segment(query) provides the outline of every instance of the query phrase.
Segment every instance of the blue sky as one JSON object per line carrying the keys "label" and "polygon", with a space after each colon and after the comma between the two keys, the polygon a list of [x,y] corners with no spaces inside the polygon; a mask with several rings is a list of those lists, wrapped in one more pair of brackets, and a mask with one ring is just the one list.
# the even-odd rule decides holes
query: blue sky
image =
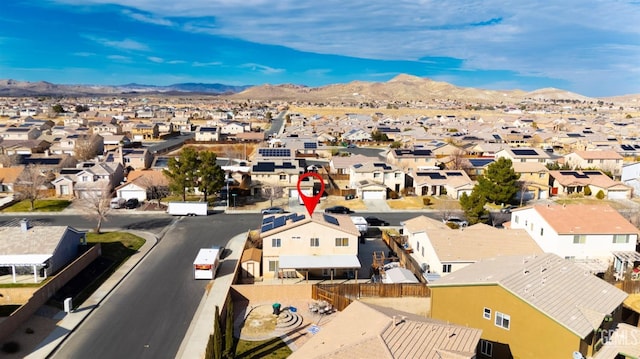
{"label": "blue sky", "polygon": [[312,86],[350,82],[356,80],[382,82],[404,73],[467,87],[532,90],[547,87],[555,87],[595,97],[640,93],[640,2],[611,0],[517,1],[434,0],[394,1],[370,0],[54,0],[2,0],[0,4],[0,78],[28,81],[46,81],[63,84],[96,84],[117,85],[131,83],[159,85],[187,82],[217,83],[247,85],[294,83]]}

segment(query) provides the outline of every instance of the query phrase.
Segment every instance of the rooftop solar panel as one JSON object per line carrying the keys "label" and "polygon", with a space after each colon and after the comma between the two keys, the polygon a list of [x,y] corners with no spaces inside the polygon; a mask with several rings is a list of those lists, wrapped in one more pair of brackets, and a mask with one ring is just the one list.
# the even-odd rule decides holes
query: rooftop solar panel
{"label": "rooftop solar panel", "polygon": [[290,157],[291,155],[291,150],[287,148],[259,148],[258,151],[259,154],[264,157]]}
{"label": "rooftop solar panel", "polygon": [[317,149],[317,143],[315,142],[305,142],[304,144],[304,148],[307,149]]}
{"label": "rooftop solar panel", "polygon": [[273,225],[273,223],[269,223],[264,225],[261,227],[261,232],[265,232],[270,230],[274,228]]}
{"label": "rooftop solar panel", "polygon": [[275,217],[274,216],[271,216],[263,218],[262,224],[265,225],[263,224],[271,223],[273,222]]}
{"label": "rooftop solar panel", "polygon": [[590,177],[586,174],[575,173],[574,176],[576,178],[587,178]]}
{"label": "rooftop solar panel", "polygon": [[274,219],[273,226],[274,228],[278,228],[285,225],[286,223],[286,219],[288,219],[284,216],[280,217],[278,217]]}
{"label": "rooftop solar panel", "polygon": [[494,162],[494,159],[469,159],[469,161],[473,167],[483,167],[490,163]]}
{"label": "rooftop solar panel", "polygon": [[445,174],[448,176],[462,176],[462,173],[460,172],[446,172]]}
{"label": "rooftop solar panel", "polygon": [[574,171],[560,171],[560,174],[563,175],[572,175],[574,176],[578,173]]}
{"label": "rooftop solar panel", "polygon": [[326,214],[323,214],[323,217],[326,222],[336,225],[340,225],[339,224],[338,220],[334,217]]}
{"label": "rooftop solar panel", "polygon": [[593,176],[601,175],[603,174],[599,171],[584,171],[582,172],[586,175]]}
{"label": "rooftop solar panel", "polygon": [[520,156],[535,156],[539,154],[535,151],[536,150],[531,149],[512,149],[512,151],[515,155]]}

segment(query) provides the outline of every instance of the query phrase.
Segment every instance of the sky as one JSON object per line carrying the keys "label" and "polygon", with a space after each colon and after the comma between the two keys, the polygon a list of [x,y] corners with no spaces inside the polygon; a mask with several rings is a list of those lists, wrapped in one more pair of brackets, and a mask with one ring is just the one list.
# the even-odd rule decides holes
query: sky
{"label": "sky", "polygon": [[321,0],[1,0],[0,5],[0,78],[24,81],[46,81],[59,84],[114,85],[130,84],[165,85],[188,82],[236,85],[297,84],[314,87],[356,81],[385,82],[400,74],[408,74],[461,86],[500,90],[520,89],[525,91],[553,87],[593,97],[601,97],[640,93],[640,0],[514,0]]}

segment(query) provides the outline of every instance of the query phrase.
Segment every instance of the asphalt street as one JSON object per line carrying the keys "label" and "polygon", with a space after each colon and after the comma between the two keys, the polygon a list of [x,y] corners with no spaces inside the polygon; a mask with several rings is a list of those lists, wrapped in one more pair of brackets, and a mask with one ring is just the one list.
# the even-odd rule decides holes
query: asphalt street
{"label": "asphalt street", "polygon": [[[223,246],[234,236],[259,227],[261,215],[256,213],[248,214],[216,214],[204,217],[174,217],[162,213],[138,215],[112,215],[105,224],[105,230],[132,229],[150,232],[159,235],[169,225],[164,235],[144,259],[65,341],[51,358],[174,358],[209,282],[193,280],[192,263],[199,249],[215,245]],[[0,226],[17,225],[21,218],[29,218],[34,225],[69,225],[79,229],[91,229],[94,223],[80,216],[66,215],[0,216]],[[365,213],[388,220],[391,225],[399,225],[401,221],[423,214],[439,220],[442,214],[431,212],[409,213],[391,212],[387,213]]]}

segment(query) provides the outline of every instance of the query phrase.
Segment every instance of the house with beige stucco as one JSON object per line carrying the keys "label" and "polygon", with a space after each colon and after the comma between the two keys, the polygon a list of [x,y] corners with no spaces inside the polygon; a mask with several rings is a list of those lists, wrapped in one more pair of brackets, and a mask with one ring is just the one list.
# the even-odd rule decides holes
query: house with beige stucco
{"label": "house with beige stucco", "polygon": [[348,215],[316,213],[312,217],[306,213],[287,213],[275,215],[265,215],[262,220],[260,231],[260,237],[263,243],[262,274],[265,279],[282,278],[330,279],[339,278],[357,278],[357,272],[361,265],[358,258],[358,240],[360,233]]}

